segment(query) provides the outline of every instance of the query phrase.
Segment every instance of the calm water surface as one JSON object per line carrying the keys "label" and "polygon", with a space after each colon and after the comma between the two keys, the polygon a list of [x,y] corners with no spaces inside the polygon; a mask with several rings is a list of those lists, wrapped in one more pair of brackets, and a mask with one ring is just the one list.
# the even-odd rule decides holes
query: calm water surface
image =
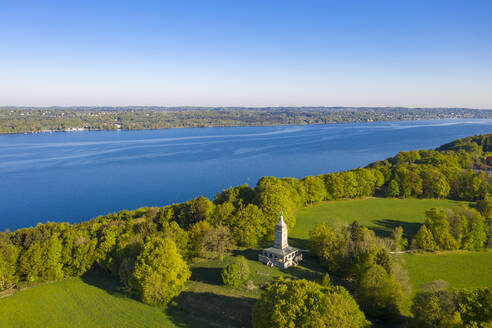
{"label": "calm water surface", "polygon": [[122,209],[133,209],[143,206],[159,206],[187,200],[200,195],[213,198],[217,192],[225,188],[246,183],[254,186],[261,176],[300,177],[359,167],[374,161],[392,156],[402,150],[434,148],[449,141],[466,136],[492,132],[492,120],[441,120],[381,123],[299,126],[208,128],[135,131],[105,131],[54,133],[0,136],[0,230],[30,226],[42,221],[64,221],[75,222]]}

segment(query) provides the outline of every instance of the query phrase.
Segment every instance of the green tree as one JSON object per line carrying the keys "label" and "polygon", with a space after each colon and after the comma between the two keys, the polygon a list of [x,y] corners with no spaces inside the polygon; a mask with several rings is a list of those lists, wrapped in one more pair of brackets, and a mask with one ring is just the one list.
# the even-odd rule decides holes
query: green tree
{"label": "green tree", "polygon": [[189,233],[189,247],[190,255],[194,257],[198,256],[202,253],[201,246],[202,240],[205,235],[211,228],[210,224],[207,221],[203,220],[198,222],[191,226]]}
{"label": "green tree", "polygon": [[434,240],[432,233],[428,230],[425,224],[421,226],[416,235],[415,238],[417,245],[417,247],[423,249],[432,251],[437,250],[437,245]]}
{"label": "green tree", "polygon": [[188,246],[189,238],[189,232],[179,226],[179,224],[175,221],[170,221],[172,222],[165,223],[162,228],[164,237],[172,240],[176,245],[182,256],[186,258],[189,256],[189,250]]}
{"label": "green tree", "polygon": [[42,249],[39,242],[36,242],[31,244],[28,248],[21,251],[19,258],[19,273],[22,278],[29,282],[34,282],[40,279],[43,266]]}
{"label": "green tree", "polygon": [[253,204],[249,204],[238,212],[231,220],[232,230],[232,234],[239,245],[242,246],[253,247],[257,245],[259,240],[267,234],[266,221],[263,211]]}
{"label": "green tree", "polygon": [[484,247],[487,240],[487,233],[489,229],[489,226],[482,215],[474,209],[469,209],[471,210],[465,211],[465,215],[468,225],[468,231],[463,234],[462,243],[463,248],[469,250],[477,250]]}
{"label": "green tree", "polygon": [[205,258],[217,258],[222,259],[224,255],[232,250],[234,246],[234,242],[231,234],[229,228],[222,226],[217,227],[209,229],[205,234],[202,239],[201,246],[201,256]]}
{"label": "green tree", "polygon": [[403,292],[398,282],[394,280],[392,276],[388,274],[384,268],[376,264],[371,266],[364,272],[362,274],[356,290],[356,298],[364,311],[364,312],[373,316],[397,319],[396,318],[400,315],[404,296]]}
{"label": "green tree", "polygon": [[175,244],[172,240],[157,237],[153,236],[146,239],[141,253],[137,258],[132,279],[132,285],[143,302],[149,304],[166,304],[183,290],[185,283],[191,275],[187,265],[179,253]]}
{"label": "green tree", "polygon": [[404,233],[402,225],[397,227],[395,227],[392,232],[392,238],[394,242],[394,246],[396,251],[399,251],[406,248],[408,244],[408,243],[407,239],[403,238],[403,233]]}
{"label": "green tree", "polygon": [[310,233],[310,248],[311,252],[320,258],[322,263],[327,267],[329,271],[335,272],[340,269],[340,261],[343,254],[343,247],[346,243],[345,235],[340,232],[335,230],[325,222],[317,224]]}
{"label": "green tree", "polygon": [[355,301],[343,287],[323,287],[316,283],[304,279],[292,281],[280,279],[268,287],[254,306],[252,314],[253,327],[257,328],[294,327],[323,327],[349,328],[368,327],[369,323]]}
{"label": "green tree", "polygon": [[323,180],[320,177],[308,176],[301,180],[305,191],[305,199],[306,203],[312,204],[324,200],[327,196],[327,194]]}
{"label": "green tree", "polygon": [[7,238],[3,239],[0,232],[0,291],[9,288],[16,283],[17,283],[18,279],[16,275],[16,269],[17,259],[19,251],[18,248],[13,245],[9,242]]}
{"label": "green tree", "polygon": [[456,308],[456,297],[449,284],[444,281],[435,281],[422,286],[414,297],[411,309],[413,316],[413,326],[418,327],[453,328],[463,327],[461,317]]}
{"label": "green tree", "polygon": [[426,211],[426,219],[425,224],[433,236],[434,240],[439,248],[445,250],[450,250],[457,249],[459,245],[450,232],[449,225],[447,218],[447,214],[445,210],[434,208]]}
{"label": "green tree", "polygon": [[400,190],[399,185],[397,181],[393,179],[394,180],[391,180],[387,188],[386,192],[386,196],[391,197],[398,197],[400,194]]}
{"label": "green tree", "polygon": [[46,280],[57,280],[63,278],[62,263],[62,245],[60,241],[56,236],[53,236],[41,244],[43,252],[42,254],[43,262],[41,273],[42,278]]}
{"label": "green tree", "polygon": [[202,220],[206,220],[210,217],[212,213],[214,208],[214,204],[209,200],[206,197],[200,196],[185,203],[185,208],[179,216],[179,222],[182,227],[186,227]]}
{"label": "green tree", "polygon": [[467,289],[458,290],[458,307],[463,323],[470,327],[476,326],[477,327],[485,327],[485,323],[492,323],[492,287],[483,287],[485,288]]}

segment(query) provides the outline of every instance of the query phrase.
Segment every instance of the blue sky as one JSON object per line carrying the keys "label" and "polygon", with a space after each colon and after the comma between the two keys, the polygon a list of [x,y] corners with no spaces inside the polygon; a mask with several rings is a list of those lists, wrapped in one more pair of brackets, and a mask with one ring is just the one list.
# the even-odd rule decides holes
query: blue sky
{"label": "blue sky", "polygon": [[432,106],[492,108],[492,1],[285,1],[201,1],[32,1],[0,1],[0,105],[136,105],[271,106]]}

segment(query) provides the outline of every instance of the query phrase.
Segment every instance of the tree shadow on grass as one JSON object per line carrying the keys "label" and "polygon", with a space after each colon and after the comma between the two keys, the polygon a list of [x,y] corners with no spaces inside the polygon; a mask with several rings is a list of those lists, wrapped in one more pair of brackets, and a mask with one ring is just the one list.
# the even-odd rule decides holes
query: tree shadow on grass
{"label": "tree shadow on grass", "polygon": [[215,285],[221,285],[220,281],[220,277],[222,270],[221,268],[209,267],[194,267],[190,268],[191,273],[191,277],[190,280]]}
{"label": "tree shadow on grass", "polygon": [[130,298],[137,299],[124,286],[119,280],[113,277],[108,273],[98,268],[93,268],[81,276],[82,281],[87,284],[96,287],[105,291],[109,294],[116,297],[126,298]]}
{"label": "tree shadow on grass", "polygon": [[184,291],[167,306],[166,313],[173,323],[179,327],[251,327],[251,310],[256,300],[254,298],[236,297],[219,295],[208,292],[201,293]]}
{"label": "tree shadow on grass", "polygon": [[289,237],[288,241],[290,246],[293,246],[297,248],[304,249],[308,249],[309,247],[309,240],[307,239],[295,238]]}
{"label": "tree shadow on grass", "polygon": [[410,222],[388,219],[378,220],[374,221],[375,224],[387,229],[379,229],[372,227],[370,228],[375,231],[376,235],[380,237],[391,237],[391,230],[399,226],[402,226],[404,231],[404,238],[413,238],[422,224],[423,223]]}
{"label": "tree shadow on grass", "polygon": [[253,261],[258,260],[258,256],[260,251],[260,249],[253,249],[249,248],[251,249],[233,250],[232,253],[235,257],[236,256],[240,255],[245,257],[247,260],[251,260]]}

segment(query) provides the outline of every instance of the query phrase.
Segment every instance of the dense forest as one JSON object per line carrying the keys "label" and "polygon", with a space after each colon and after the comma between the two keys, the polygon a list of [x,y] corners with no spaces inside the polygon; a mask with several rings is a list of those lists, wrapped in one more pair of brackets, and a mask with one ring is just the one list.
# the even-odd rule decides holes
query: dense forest
{"label": "dense forest", "polygon": [[4,107],[0,110],[0,133],[28,133],[54,131],[93,130],[129,130],[175,128],[244,126],[300,125],[357,122],[390,121],[459,118],[492,118],[492,110],[479,110],[459,108],[364,108],[324,107],[298,107],[238,108],[223,107],[213,108],[179,107],[175,108],[155,107],[87,107],[65,108],[58,107],[46,108],[30,108]]}
{"label": "dense forest", "polygon": [[[327,274],[322,282],[280,280],[266,290],[253,311],[254,327],[332,327],[333,320],[340,322],[339,327],[366,327],[369,323],[364,316],[398,321],[411,311],[415,327],[489,327],[492,322],[492,288],[469,290],[454,290],[442,282],[422,287],[414,297],[412,304],[405,271],[390,257],[390,252],[408,249],[432,251],[457,249],[476,250],[492,247],[491,221],[492,165],[492,134],[461,139],[432,150],[401,152],[391,158],[373,163],[367,167],[299,179],[262,177],[254,187],[244,185],[223,190],[212,200],[200,196],[184,203],[108,214],[79,224],[47,223],[14,231],[0,233],[0,290],[14,288],[19,285],[83,275],[86,271],[97,268],[117,277],[130,292],[147,304],[166,304],[182,291],[191,274],[187,264],[195,258],[220,258],[237,247],[255,247],[264,240],[271,240],[279,212],[283,210],[285,221],[291,229],[296,224],[294,213],[296,209],[321,201],[375,196],[398,197],[445,198],[470,201],[472,205],[453,211],[430,209],[426,214],[427,219],[413,240],[405,240],[402,227],[396,227],[390,237],[383,238],[354,221],[351,225],[334,228],[324,224],[317,225],[311,233],[309,248],[326,270]],[[234,285],[244,280],[248,273],[243,262],[239,260],[224,271],[222,277],[225,284]],[[292,317],[279,315],[277,303],[281,301],[292,307]],[[344,287],[332,285],[330,274],[339,277]],[[306,310],[306,305],[314,303],[318,306]],[[339,313],[341,318],[332,318],[332,313]]]}

